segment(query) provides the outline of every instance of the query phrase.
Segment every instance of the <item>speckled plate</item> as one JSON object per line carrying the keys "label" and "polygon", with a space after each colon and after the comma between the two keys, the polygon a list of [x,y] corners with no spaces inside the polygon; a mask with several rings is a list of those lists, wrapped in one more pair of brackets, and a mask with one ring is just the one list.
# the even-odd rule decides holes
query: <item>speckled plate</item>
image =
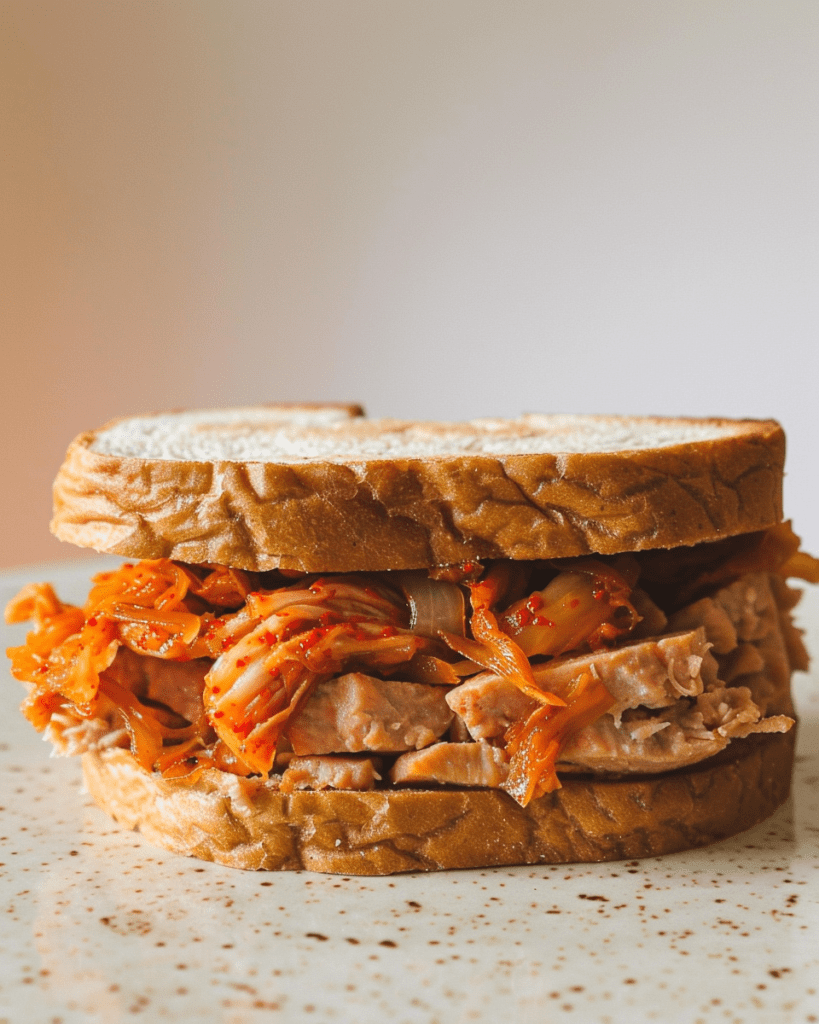
{"label": "speckled plate", "polygon": [[[171,855],[148,846],[138,834],[123,832],[91,804],[81,789],[79,763],[48,757],[48,749],[16,712],[20,688],[6,672],[0,692],[0,883],[4,924],[0,933],[0,1024],[108,1024],[136,1019],[254,1024],[271,1021],[444,1024],[484,1020],[539,1024],[546,1021],[713,1024],[819,1022],[819,691],[816,674],[795,679],[801,719],[794,796],[773,818],[745,834],[707,849],[639,862],[472,871],[371,879],[291,873],[245,873]],[[50,578],[67,598],[82,600],[91,568],[112,563],[102,560],[71,567],[38,567],[0,575],[3,602],[25,581]],[[814,649],[819,648],[819,591],[806,596],[802,618],[811,625]],[[25,627],[4,630],[4,646],[19,641]]]}

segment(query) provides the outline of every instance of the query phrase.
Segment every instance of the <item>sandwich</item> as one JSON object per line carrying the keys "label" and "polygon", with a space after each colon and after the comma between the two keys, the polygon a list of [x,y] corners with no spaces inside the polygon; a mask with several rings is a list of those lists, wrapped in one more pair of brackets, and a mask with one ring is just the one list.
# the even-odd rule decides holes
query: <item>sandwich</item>
{"label": "sandwich", "polygon": [[819,582],[819,561],[806,554],[781,511],[785,437],[774,421],[537,415],[446,424],[367,419],[356,405],[283,405],[122,418],[75,439],[55,480],[52,531],[64,541],[123,557],[120,568],[95,575],[84,606],[66,605],[47,583],[28,584],[6,607],[8,622],[34,621],[23,645],[9,649],[13,675],[27,687],[22,712],[60,754],[81,756],[86,787],[97,804],[120,823],[169,850],[245,869],[303,869],[350,874],[640,858],[701,846],[745,830],[771,814],[789,795],[795,735],[789,676],[807,667],[807,654],[791,613],[800,595],[787,578]]}

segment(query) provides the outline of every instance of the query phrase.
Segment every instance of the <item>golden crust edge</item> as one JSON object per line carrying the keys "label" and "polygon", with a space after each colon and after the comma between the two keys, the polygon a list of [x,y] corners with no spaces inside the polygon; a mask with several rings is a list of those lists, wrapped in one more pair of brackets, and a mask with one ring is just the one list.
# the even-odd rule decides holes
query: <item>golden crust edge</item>
{"label": "golden crust edge", "polygon": [[781,521],[785,441],[781,427],[773,421],[734,421],[738,433],[721,439],[653,449],[562,455],[469,456],[305,464],[180,462],[116,457],[92,452],[93,432],[75,438],[55,481],[52,532],[61,540],[130,558],[168,557],[193,563],[214,562],[259,571],[279,567],[324,572],[413,568],[479,558],[533,559],[684,546],[763,529]]}

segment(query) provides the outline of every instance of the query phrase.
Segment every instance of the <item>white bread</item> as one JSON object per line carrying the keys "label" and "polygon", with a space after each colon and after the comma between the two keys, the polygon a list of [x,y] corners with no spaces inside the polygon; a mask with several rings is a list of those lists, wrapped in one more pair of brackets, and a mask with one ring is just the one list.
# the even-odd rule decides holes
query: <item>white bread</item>
{"label": "white bread", "polygon": [[212,562],[258,571],[278,567],[320,572],[414,568],[481,558],[535,559],[682,546],[767,528],[780,520],[785,435],[774,421],[530,415],[513,420],[477,420],[459,424],[364,419],[356,406],[275,406],[244,409],[165,414],[117,421],[74,440],[55,482],[53,532],[62,540],[131,558],[169,557],[193,563]]}
{"label": "white bread", "polygon": [[789,795],[795,730],[788,733],[757,736],[732,745],[720,755],[687,769],[659,775],[612,779],[565,777],[562,788],[521,807],[500,790],[400,790],[297,792],[286,796],[265,779],[246,779],[209,769],[191,786],[142,771],[127,750],[115,749],[82,755],[86,786],[95,803],[124,826],[141,830],[150,842],[175,852],[249,870],[306,869],[331,873],[367,875],[518,864],[589,862],[656,856],[705,845],[746,830],[770,815]]}

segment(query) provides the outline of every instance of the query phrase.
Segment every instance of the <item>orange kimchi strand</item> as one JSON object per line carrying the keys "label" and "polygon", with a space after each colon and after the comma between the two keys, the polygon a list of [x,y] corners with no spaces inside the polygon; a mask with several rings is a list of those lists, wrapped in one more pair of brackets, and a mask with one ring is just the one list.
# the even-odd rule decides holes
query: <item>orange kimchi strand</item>
{"label": "orange kimchi strand", "polygon": [[180,726],[169,724],[169,720],[178,719],[171,713],[165,712],[160,708],[143,704],[131,691],[123,687],[104,673],[100,681],[99,712],[108,715],[115,713],[121,718],[129,737],[131,752],[141,767],[148,771],[161,770],[160,765],[163,759],[174,760],[174,753],[178,758],[180,749],[203,745],[202,733],[207,727],[204,717],[198,722]]}
{"label": "orange kimchi strand", "polygon": [[228,608],[239,608],[245,603],[249,594],[259,588],[259,574],[212,563],[207,563],[195,569],[206,569],[206,576],[200,577],[193,567],[184,567],[190,579],[190,593],[212,606]]}
{"label": "orange kimchi strand", "polygon": [[272,767],[279,739],[287,723],[320,678],[329,678],[351,664],[385,669],[406,662],[432,641],[416,636],[398,624],[406,621],[406,604],[369,585],[361,585],[344,578],[317,580],[305,589],[303,583],[266,594],[249,596],[247,607],[222,629],[212,631],[212,640],[217,643],[225,630],[236,642],[218,658],[206,678],[205,701],[208,717],[219,737],[240,761],[255,772],[268,773]]}
{"label": "orange kimchi strand", "polygon": [[203,579],[167,558],[133,564],[128,562],[115,571],[98,574],[83,608],[61,603],[49,584],[29,584],[6,607],[6,621],[19,622],[34,619],[35,626],[21,646],[8,649],[14,676],[34,687],[22,710],[40,730],[47,724],[49,707],[57,707],[46,695],[55,694],[74,704],[81,715],[90,716],[99,690],[100,673],[110,666],[121,644],[138,653],[178,660],[214,655],[201,637],[215,617],[209,612],[198,614],[189,610],[186,603],[189,593],[208,593],[210,586],[223,598],[239,596],[248,581],[237,571],[219,568],[208,572]]}
{"label": "orange kimchi strand", "polygon": [[607,646],[636,625],[640,618],[630,601],[631,590],[636,580],[634,568],[625,558],[620,561],[624,571],[593,559],[578,560],[552,580],[545,588],[511,605],[499,618],[499,628],[514,639],[527,656],[542,655],[555,656],[586,646],[594,650]]}
{"label": "orange kimchi strand", "polygon": [[493,607],[503,595],[510,583],[511,567],[506,563],[501,562],[493,566],[481,581],[469,584],[472,608],[471,625],[474,642],[446,633],[441,634],[446,643],[462,656],[483,666],[511,681],[523,692],[542,704],[560,706],[565,703],[561,698],[541,689],[535,681],[528,658],[516,641],[500,629]]}
{"label": "orange kimchi strand", "polygon": [[166,749],[155,763],[155,770],[162,774],[164,778],[185,784],[191,784],[197,780],[205,770],[211,769],[247,777],[250,773],[250,769],[236,758],[226,745],[220,739],[206,745],[202,739],[195,738]]}
{"label": "orange kimchi strand", "polygon": [[194,646],[203,628],[203,617],[189,610],[185,601],[192,584],[199,585],[200,581],[188,570],[166,558],[125,564],[113,572],[98,574],[85,605],[85,611],[88,618],[105,619],[115,622],[119,641],[138,653],[179,660],[199,656]]}
{"label": "orange kimchi strand", "polygon": [[[118,570],[97,575],[83,610],[61,603],[51,587],[37,584],[23,589],[6,610],[10,622],[34,618],[36,627],[22,646],[11,651],[14,675],[31,685],[24,712],[42,730],[56,710],[69,701],[83,717],[117,714],[123,719],[135,758],[144,768],[182,777],[210,765],[239,774],[270,771],[281,730],[317,679],[335,674],[349,664],[389,669],[436,643],[408,632],[406,601],[370,578],[330,577],[262,593],[249,590],[256,576],[215,566],[206,575],[165,559],[123,564]],[[105,674],[121,644],[140,654],[180,661],[202,657],[217,658],[205,681],[206,716],[200,722],[178,729],[159,708],[143,704],[136,695]],[[208,608],[233,608],[237,601],[244,606],[216,617]]]}
{"label": "orange kimchi strand", "polygon": [[41,732],[46,729],[54,713],[66,706],[66,702],[60,694],[32,687],[21,705],[21,711],[24,716],[37,731]]}
{"label": "orange kimchi strand", "polygon": [[540,706],[524,721],[516,723],[508,729],[505,738],[506,751],[511,755],[509,776],[502,786],[521,806],[526,806],[531,800],[561,787],[555,768],[562,746],[571,735],[595,721],[612,707],[615,701],[601,681],[585,671],[575,681],[566,699],[566,707]]}
{"label": "orange kimchi strand", "polygon": [[113,661],[118,645],[115,628],[107,621],[87,620],[82,609],[60,602],[48,584],[31,584],[20,592],[6,607],[6,621],[17,622],[34,618],[35,629],[29,632],[23,645],[8,650],[14,676],[24,682],[32,684],[33,689],[23,707],[24,713],[37,728],[45,728],[43,716],[47,707],[53,705],[46,695],[57,694],[76,705],[81,714],[89,715],[98,690],[99,676]]}

